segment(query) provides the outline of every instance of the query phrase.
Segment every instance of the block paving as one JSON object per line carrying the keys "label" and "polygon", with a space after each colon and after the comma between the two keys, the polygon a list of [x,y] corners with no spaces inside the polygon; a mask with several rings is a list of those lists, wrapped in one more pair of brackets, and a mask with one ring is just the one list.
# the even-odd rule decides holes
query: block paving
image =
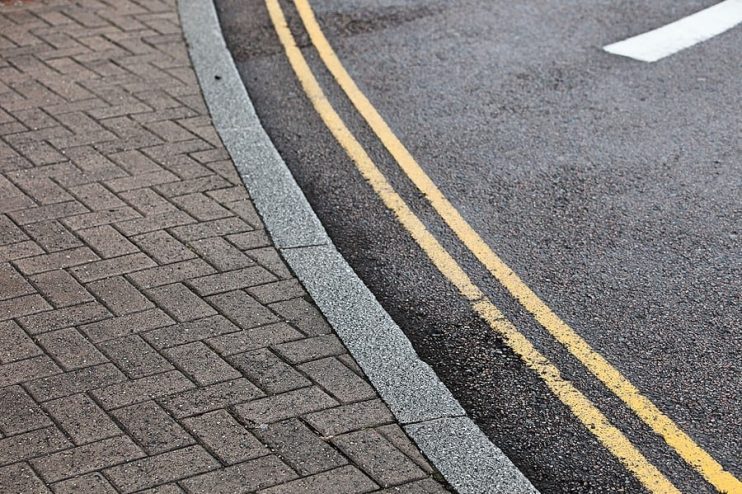
{"label": "block paving", "polygon": [[364,492],[441,493],[449,490],[401,429],[275,249],[211,121],[191,66],[173,0],[0,0],[0,493],[359,493]]}

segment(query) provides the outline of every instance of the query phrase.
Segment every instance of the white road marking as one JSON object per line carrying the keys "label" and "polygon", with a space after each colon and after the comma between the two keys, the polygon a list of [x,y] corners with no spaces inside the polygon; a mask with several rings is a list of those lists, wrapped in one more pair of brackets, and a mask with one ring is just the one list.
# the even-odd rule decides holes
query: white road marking
{"label": "white road marking", "polygon": [[713,6],[659,28],[604,47],[607,52],[647,62],[654,62],[670,55],[720,34],[730,29],[742,21],[742,0],[725,0]]}

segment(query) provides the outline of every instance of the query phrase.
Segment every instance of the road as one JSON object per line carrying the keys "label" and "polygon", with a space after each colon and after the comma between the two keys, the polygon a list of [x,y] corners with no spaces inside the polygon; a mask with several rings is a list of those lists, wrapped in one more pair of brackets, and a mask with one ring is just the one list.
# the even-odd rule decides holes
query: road
{"label": "road", "polygon": [[[279,3],[294,38],[332,108],[411,211],[489,300],[586,400],[587,406],[566,403],[505,334],[495,332],[411,233],[366,180],[303,89],[263,0],[216,0],[227,42],[261,119],[338,248],[479,425],[542,492],[663,492],[620,458],[626,447],[614,446],[584,419],[593,406],[625,437],[638,456],[681,492],[719,492],[722,486],[738,487],[742,472],[740,376],[740,231],[742,103],[742,28],[738,27],[656,62],[647,63],[607,53],[601,47],[653,29],[715,4],[711,1],[599,2],[532,1],[312,0],[318,26],[359,89],[450,205],[505,267],[514,270],[534,297],[518,297],[517,287],[497,279],[473,253],[466,236],[447,225],[446,218],[404,172],[378,132],[346,96],[292,2]],[[554,333],[562,326],[538,318],[541,309],[551,310],[571,333],[561,340]],[[655,409],[675,430],[658,434]],[[585,342],[588,353],[570,352],[570,343]],[[707,468],[693,466],[695,454],[708,456]],[[600,381],[613,370],[622,381],[608,380]],[[685,444],[672,444],[679,434],[687,434]],[[632,408],[631,395],[647,401]],[[623,393],[628,382],[638,394]]]}

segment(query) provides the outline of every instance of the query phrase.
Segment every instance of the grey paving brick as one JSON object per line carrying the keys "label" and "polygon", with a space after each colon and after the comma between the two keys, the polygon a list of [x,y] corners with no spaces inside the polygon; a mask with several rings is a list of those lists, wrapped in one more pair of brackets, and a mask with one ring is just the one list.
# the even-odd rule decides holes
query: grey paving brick
{"label": "grey paving brick", "polygon": [[252,266],[241,269],[220,273],[191,280],[188,283],[198,294],[203,296],[226,292],[270,282],[276,280],[275,276],[260,266]]}
{"label": "grey paving brick", "polygon": [[172,450],[193,444],[195,440],[157,404],[151,400],[115,410],[112,413],[133,439],[150,455]]}
{"label": "grey paving brick", "polygon": [[105,307],[95,302],[91,302],[40,313],[21,317],[17,319],[20,324],[30,335],[35,335],[71,326],[84,324],[109,318],[111,315]]}
{"label": "grey paving brick", "polygon": [[98,344],[98,348],[121,370],[129,377],[133,379],[172,370],[173,366],[138,335],[131,335],[102,342]]}
{"label": "grey paving brick", "polygon": [[240,200],[228,203],[226,205],[231,211],[251,225],[257,228],[262,227],[262,222],[253,204],[247,199]]}
{"label": "grey paving brick", "polygon": [[321,434],[328,437],[390,423],[395,419],[388,408],[379,398],[367,401],[354,403],[309,414],[304,417],[305,421]]}
{"label": "grey paving brick", "polygon": [[42,494],[51,493],[44,483],[26,463],[17,463],[0,468],[0,491],[6,494]]}
{"label": "grey paving brick", "polygon": [[182,322],[191,321],[215,315],[216,311],[212,307],[183,284],[177,283],[158,287],[147,291],[149,297],[161,308],[177,321]]}
{"label": "grey paving brick", "polygon": [[69,188],[69,191],[90,210],[95,211],[116,209],[127,206],[124,202],[102,185],[98,183],[91,183]]}
{"label": "grey paving brick", "polygon": [[125,380],[125,376],[112,364],[101,364],[43,378],[32,381],[26,384],[26,388],[36,401],[46,401],[102,387]]}
{"label": "grey paving brick", "polygon": [[263,266],[281,279],[288,279],[292,277],[292,275],[288,268],[274,247],[268,247],[246,250],[245,253],[259,264]]}
{"label": "grey paving brick", "polygon": [[212,175],[213,176],[188,180],[183,180],[178,182],[160,185],[156,189],[167,197],[172,197],[201,192],[205,192],[218,189],[229,187],[231,184],[223,179]]}
{"label": "grey paving brick", "polygon": [[0,266],[0,300],[5,300],[15,298],[21,296],[35,293],[35,288],[8,263],[2,263]]}
{"label": "grey paving brick", "polygon": [[234,464],[268,454],[269,450],[242,425],[238,422],[225,410],[220,410],[183,420],[183,423],[191,433],[196,435],[206,447],[222,461],[227,464]]}
{"label": "grey paving brick", "polygon": [[153,307],[152,302],[148,299],[136,288],[122,276],[114,276],[87,284],[86,288],[96,295],[98,299],[106,305],[110,311],[119,316],[137,312],[148,309]]}
{"label": "grey paving brick", "polygon": [[182,208],[192,216],[200,221],[207,221],[232,216],[233,214],[222,206],[216,201],[209,197],[201,193],[196,193],[172,198],[173,202]]}
{"label": "grey paving brick", "polygon": [[43,253],[43,249],[35,242],[30,240],[12,244],[0,246],[0,261],[10,261],[38,256]]}
{"label": "grey paving brick", "polygon": [[41,296],[36,294],[18,297],[0,302],[0,320],[4,320],[21,317],[26,315],[48,310],[52,308]]}
{"label": "grey paving brick", "polygon": [[176,480],[218,468],[220,464],[213,458],[200,446],[192,446],[164,453],[105,470],[105,474],[122,493],[130,493],[160,484]]}
{"label": "grey paving brick", "polygon": [[53,425],[53,424],[40,408],[23,389],[21,386],[16,385],[0,388],[0,404],[2,404],[2,413],[0,413],[0,431],[6,435],[11,435]]}
{"label": "grey paving brick", "polygon": [[39,355],[43,352],[23,330],[13,320],[0,322],[0,364],[4,364],[20,360]]}
{"label": "grey paving brick", "polygon": [[227,235],[226,238],[237,247],[242,250],[250,250],[270,246],[271,244],[270,240],[266,232],[262,229],[253,231],[236,234]]}
{"label": "grey paving brick", "polygon": [[99,255],[104,258],[110,258],[138,252],[137,247],[128,240],[120,233],[110,225],[102,225],[91,228],[79,230],[76,233],[85,241],[86,245],[93,249]]}
{"label": "grey paving brick", "polygon": [[275,349],[282,357],[295,364],[319,359],[325,357],[339,355],[346,352],[340,340],[333,334],[328,335],[323,335],[291,342],[276,345]]}
{"label": "grey paving brick", "polygon": [[211,274],[215,272],[214,268],[201,259],[193,259],[148,269],[131,274],[129,277],[137,286],[145,288],[154,287],[187,280]]}
{"label": "grey paving brick", "polygon": [[159,309],[153,308],[144,311],[126,315],[91,324],[84,324],[79,327],[80,331],[88,337],[92,342],[99,342],[132,334],[156,329],[174,324],[174,322],[169,316]]}
{"label": "grey paving brick", "polygon": [[195,389],[158,400],[165,409],[177,418],[187,417],[227,407],[239,403],[246,402],[264,396],[263,392],[246,379],[242,378]]}
{"label": "grey paving brick", "polygon": [[381,434],[398,449],[414,461],[421,468],[427,472],[432,474],[433,470],[422,454],[399,425],[395,423],[379,427],[375,430]]}
{"label": "grey paving brick", "polygon": [[59,203],[36,207],[14,212],[8,214],[18,225],[25,225],[42,221],[68,217],[74,215],[88,212],[87,208],[77,201],[70,201]]}
{"label": "grey paving brick", "polygon": [[[240,185],[232,187],[214,190],[206,192],[207,196],[213,199],[222,205],[228,203],[243,199],[248,197],[248,193],[244,185],[240,184]],[[194,153],[194,156],[198,159],[198,153]]]}
{"label": "grey paving brick", "polygon": [[430,477],[424,479],[406,484],[391,487],[380,492],[380,494],[449,494],[450,492],[440,483]]}
{"label": "grey paving brick", "polygon": [[115,192],[121,192],[165,183],[178,181],[178,177],[166,170],[159,170],[151,173],[141,174],[134,176],[117,178],[107,181],[106,185]]}
{"label": "grey paving brick", "polygon": [[244,254],[238,249],[221,237],[213,237],[205,239],[194,241],[190,243],[191,247],[204,259],[220,271],[227,271],[234,270],[255,265],[254,261]]}
{"label": "grey paving brick", "polygon": [[289,280],[284,280],[253,287],[247,289],[248,292],[262,304],[269,304],[275,302],[288,300],[306,295],[300,283],[294,278]]}
{"label": "grey paving brick", "polygon": [[119,195],[146,217],[170,214],[178,210],[175,205],[160,195],[150,188],[144,188],[122,193]]}
{"label": "grey paving brick", "polygon": [[78,304],[94,300],[91,294],[70,275],[65,270],[56,270],[40,274],[29,278],[37,289],[56,307],[64,307]]}
{"label": "grey paving brick", "polygon": [[319,311],[314,305],[303,298],[295,298],[289,300],[273,303],[269,305],[272,310],[289,321],[295,327],[308,336],[314,336],[332,333],[332,329]]}
{"label": "grey paving brick", "polygon": [[80,247],[73,249],[67,250],[26,258],[16,261],[16,264],[22,273],[29,275],[57,269],[62,269],[87,263],[99,259],[93,251],[86,247]]}
{"label": "grey paving brick", "polygon": [[376,394],[374,389],[364,380],[338,360],[329,356],[328,358],[317,360],[298,366],[298,369],[305,373],[315,382],[321,386],[338,400],[344,403],[367,400],[374,398]]}
{"label": "grey paving brick", "polygon": [[253,230],[252,226],[240,219],[235,217],[231,217],[221,219],[181,226],[172,229],[172,234],[177,238],[183,241],[192,241],[214,237],[219,237],[231,234]]}
{"label": "grey paving brick", "polygon": [[0,214],[0,245],[10,244],[23,241],[29,238],[19,227],[4,214]]}
{"label": "grey paving brick", "polygon": [[264,348],[259,350],[239,354],[228,358],[230,362],[255,384],[268,393],[277,394],[311,385],[311,382],[289,365],[284,362],[268,349]]}
{"label": "grey paving brick", "polygon": [[65,225],[74,231],[120,222],[127,220],[131,220],[142,217],[137,211],[129,207],[126,206],[113,209],[109,209],[76,215],[62,220]]}
{"label": "grey paving brick", "polygon": [[52,485],[55,494],[117,494],[117,492],[104,476],[98,472],[94,472],[56,483]]}
{"label": "grey paving brick", "polygon": [[132,150],[111,154],[108,157],[128,173],[133,176],[141,175],[158,171],[162,171],[158,165],[138,150]]}
{"label": "grey paving brick", "polygon": [[132,237],[132,240],[143,250],[147,253],[161,265],[193,259],[196,255],[182,243],[165,231],[156,231]]}
{"label": "grey paving brick", "polygon": [[383,487],[387,487],[425,478],[427,474],[381,435],[373,430],[363,430],[335,437],[331,441],[339,448],[357,465]]}
{"label": "grey paving brick", "polygon": [[37,341],[49,355],[65,369],[68,370],[86,367],[107,362],[107,358],[102,354],[84,337],[74,328],[68,328],[60,330],[54,331],[41,334],[37,337]]}
{"label": "grey paving brick", "polygon": [[294,418],[269,425],[264,428],[259,428],[255,430],[256,435],[302,476],[306,476],[339,467],[347,464],[347,459],[331,445],[324,441],[314,432],[299,420]]}
{"label": "grey paving brick", "polygon": [[262,325],[279,321],[280,319],[268,309],[244,292],[240,290],[234,291],[208,297],[208,300],[218,308],[225,315],[243,329],[247,329]]}
{"label": "grey paving brick", "polygon": [[239,328],[221,315],[216,315],[195,321],[183,323],[147,332],[143,336],[151,345],[158,349],[161,349],[206,339],[212,337],[239,331]]}
{"label": "grey paving brick", "polygon": [[163,484],[153,488],[140,491],[139,490],[139,494],[182,494],[186,492],[175,483],[170,483],[168,484]]}
{"label": "grey paving brick", "polygon": [[163,213],[147,216],[143,218],[120,222],[116,224],[116,228],[120,230],[125,236],[131,236],[178,226],[192,224],[195,220],[185,213],[181,211],[170,211],[172,212]]}
{"label": "grey paving brick", "polygon": [[100,389],[96,389],[92,393],[96,400],[107,410],[159,397],[177,393],[185,390],[195,388],[194,384],[178,371],[173,370],[163,373],[144,377],[134,380],[122,382]]}
{"label": "grey paving brick", "polygon": [[76,445],[82,445],[122,434],[121,430],[97,404],[86,394],[81,393],[44,403],[44,407]]}
{"label": "grey paving brick", "polygon": [[51,491],[45,486],[43,482],[26,463],[15,463],[15,464],[0,468],[0,492],[7,494],[40,494],[51,493]]}
{"label": "grey paving brick", "polygon": [[271,455],[262,457],[195,477],[181,482],[188,492],[196,494],[231,494],[246,493],[295,479],[297,475],[276,456]]}
{"label": "grey paving brick", "polygon": [[171,362],[186,374],[199,385],[204,386],[241,377],[240,372],[236,370],[211,349],[201,342],[197,341],[192,343],[167,349],[163,353]]}
{"label": "grey paving brick", "polygon": [[25,460],[64,449],[70,447],[71,445],[58,428],[52,426],[0,439],[0,466]]}
{"label": "grey paving brick", "polygon": [[46,376],[57,374],[61,371],[57,365],[46,355],[41,355],[29,358],[0,365],[0,387],[21,383]]}
{"label": "grey paving brick", "polygon": [[223,335],[207,339],[206,342],[219,353],[222,355],[230,355],[247,351],[261,348],[299,339],[304,336],[287,324],[283,323],[276,323],[251,329],[244,330]]}
{"label": "grey paving brick", "polygon": [[256,400],[236,406],[235,411],[240,419],[251,424],[266,424],[297,416],[339,405],[336,401],[317,387],[312,386]]}
{"label": "grey paving brick", "polygon": [[345,466],[334,470],[299,479],[267,489],[259,491],[262,494],[292,494],[296,493],[309,494],[325,494],[329,492],[341,492],[347,494],[359,494],[369,492],[376,490],[378,486],[362,472],[355,467],[351,466]]}
{"label": "grey paving brick", "polygon": [[155,262],[143,253],[135,253],[118,257],[85,264],[71,269],[71,273],[80,280],[85,283],[113,276],[139,271],[156,266]]}
{"label": "grey paving brick", "polygon": [[46,482],[55,482],[143,457],[144,453],[127,436],[119,436],[58,452],[32,461],[33,467]]}

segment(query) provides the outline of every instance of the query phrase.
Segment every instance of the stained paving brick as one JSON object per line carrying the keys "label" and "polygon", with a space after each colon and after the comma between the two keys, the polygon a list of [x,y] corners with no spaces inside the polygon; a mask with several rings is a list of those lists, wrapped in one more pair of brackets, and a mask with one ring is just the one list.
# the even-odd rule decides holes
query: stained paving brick
{"label": "stained paving brick", "polygon": [[211,121],[192,70],[180,29],[175,0],[152,2],[85,2],[84,10],[69,0],[37,0],[0,6],[0,143],[0,462],[0,492],[45,493],[282,493],[371,492],[393,484],[397,492],[423,493],[444,492],[432,469],[394,420],[274,247]]}

